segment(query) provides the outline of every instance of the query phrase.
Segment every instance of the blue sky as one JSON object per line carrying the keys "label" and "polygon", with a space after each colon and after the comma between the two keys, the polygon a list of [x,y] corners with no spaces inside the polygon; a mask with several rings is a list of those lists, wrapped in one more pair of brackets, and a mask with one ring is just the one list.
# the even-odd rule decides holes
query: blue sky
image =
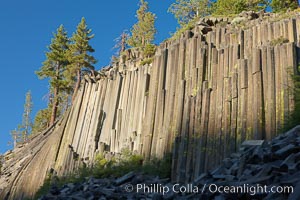
{"label": "blue sky", "polygon": [[[39,80],[34,72],[40,68],[41,64],[45,59],[46,48],[50,43],[52,35],[60,24],[63,24],[70,35],[75,31],[77,25],[82,17],[85,17],[88,25],[92,30],[96,37],[90,42],[96,51],[94,55],[99,61],[96,65],[97,70],[101,67],[109,64],[110,58],[113,53],[114,39],[118,37],[125,29],[129,30],[132,25],[136,22],[135,14],[139,0],[112,0],[108,1],[94,0],[85,1],[73,0],[54,0],[50,1],[32,0],[11,0],[9,1],[0,1],[0,24],[2,28],[0,30],[0,64],[1,68],[0,89],[1,93],[0,102],[0,154],[11,148],[7,145],[10,138],[9,132],[17,127],[21,122],[26,91],[31,90],[33,97],[33,108],[32,119],[38,110],[46,107],[46,101],[42,98],[47,94],[48,88],[48,82]],[[167,13],[167,9],[174,0],[149,0],[150,11],[156,13],[157,17],[156,26],[158,30],[155,43],[159,43],[170,36],[170,32],[175,32],[177,24],[171,13]]]}

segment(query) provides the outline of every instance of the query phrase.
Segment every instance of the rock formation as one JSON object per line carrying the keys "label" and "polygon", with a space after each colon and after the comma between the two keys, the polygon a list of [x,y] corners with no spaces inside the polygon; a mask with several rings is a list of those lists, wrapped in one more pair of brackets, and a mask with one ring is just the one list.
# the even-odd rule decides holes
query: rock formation
{"label": "rock formation", "polygon": [[172,170],[172,180],[179,182],[191,182],[202,173],[220,164],[223,159],[239,149],[242,142],[247,139],[270,139],[277,135],[283,127],[285,122],[295,110],[292,75],[298,73],[297,65],[299,60],[300,30],[300,15],[295,15],[285,19],[277,19],[278,16],[269,16],[259,15],[262,17],[233,24],[227,19],[212,18],[203,20],[194,29],[187,31],[179,38],[162,43],[157,50],[152,64],[140,66],[140,54],[133,50],[123,57],[116,65],[101,72],[95,77],[84,77],[80,90],[71,108],[60,121],[48,130],[36,136],[22,146],[5,154],[5,161],[0,179],[0,199],[22,199],[26,197],[32,197],[49,173],[54,173],[59,176],[70,173],[82,165],[92,165],[95,155],[106,151],[118,153],[125,148],[142,155],[147,159],[154,157],[162,158],[166,154],[171,152],[173,157]]}

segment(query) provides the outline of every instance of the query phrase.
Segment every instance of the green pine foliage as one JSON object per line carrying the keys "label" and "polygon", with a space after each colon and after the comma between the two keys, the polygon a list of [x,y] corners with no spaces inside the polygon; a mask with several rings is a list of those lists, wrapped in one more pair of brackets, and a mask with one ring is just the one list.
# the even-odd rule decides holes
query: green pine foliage
{"label": "green pine foliage", "polygon": [[141,65],[148,64],[150,64],[153,60],[152,56],[153,58],[156,48],[156,46],[152,43],[154,39],[155,33],[156,35],[155,21],[156,17],[154,13],[150,12],[149,9],[148,2],[144,1],[145,0],[140,0],[139,6],[140,6],[138,10],[137,11],[137,15],[138,23],[134,24],[131,30],[131,36],[128,38],[127,43],[130,46],[135,48],[139,48],[142,53],[143,57],[143,60],[141,61]]}
{"label": "green pine foliage", "polygon": [[214,15],[229,16],[241,13],[243,11],[256,11],[263,10],[267,7],[268,3],[268,0],[219,0],[215,2],[212,7],[212,14]]}
{"label": "green pine foliage", "polygon": [[77,27],[76,31],[73,35],[71,39],[70,50],[68,53],[68,57],[69,65],[67,70],[65,74],[65,76],[69,82],[73,83],[76,82],[73,97],[75,96],[79,88],[82,75],[82,73],[87,72],[95,73],[94,72],[94,64],[98,61],[89,53],[93,53],[95,51],[89,43],[90,41],[94,36],[94,34],[91,34],[92,30],[88,28],[85,18],[83,17]]}
{"label": "green pine foliage", "polygon": [[67,33],[62,25],[58,28],[53,38],[46,54],[46,59],[39,71],[35,71],[39,78],[43,79],[47,78],[50,84],[49,99],[48,107],[39,111],[36,115],[33,128],[33,133],[41,132],[53,124],[54,124],[58,117],[62,115],[69,106],[71,101],[70,96],[73,92],[73,97],[74,97],[80,85],[82,73],[88,71],[94,71],[94,64],[96,63],[96,59],[90,55],[94,50],[89,44],[89,40],[95,36],[91,34],[91,30],[87,27],[85,19],[83,17],[71,39],[68,38]]}
{"label": "green pine foliage", "polygon": [[143,51],[143,57],[146,58],[150,58],[154,55],[156,48],[156,46],[152,44],[146,44]]}
{"label": "green pine foliage", "polygon": [[203,17],[211,14],[211,9],[212,1],[210,0],[176,0],[176,2],[172,4],[171,5],[168,10],[168,12],[172,13],[178,21],[181,27],[188,23],[192,20],[196,18]]}
{"label": "green pine foliage", "polygon": [[144,48],[147,44],[151,44],[153,42],[155,34],[156,34],[155,23],[156,16],[152,12],[148,11],[149,9],[148,2],[144,1],[145,0],[140,0],[140,6],[138,10],[137,11],[137,15],[138,23],[134,24],[131,30],[131,36],[127,41],[128,45],[132,47],[139,47]]}
{"label": "green pine foliage", "polygon": [[51,43],[49,47],[48,45],[48,50],[49,50],[46,54],[46,59],[43,63],[43,65],[40,69],[40,70],[35,72],[39,78],[43,79],[45,78],[49,78],[50,80],[51,87],[62,86],[64,86],[64,81],[62,76],[64,71],[65,71],[66,67],[68,64],[67,54],[69,47],[69,40],[67,34],[62,24],[57,30],[57,31],[58,32],[53,34],[54,38],[51,41]]}
{"label": "green pine foliage", "polygon": [[271,4],[270,5],[273,11],[276,12],[285,12],[289,9],[293,10],[298,8],[299,4],[297,0],[272,0]]}
{"label": "green pine foliage", "polygon": [[247,9],[246,6],[246,0],[218,0],[213,6],[213,14],[216,15],[228,15],[237,14]]}
{"label": "green pine foliage", "polygon": [[32,134],[36,134],[41,132],[45,130],[46,130],[50,123],[49,121],[51,114],[51,110],[49,108],[45,108],[38,111],[35,117],[32,130]]}
{"label": "green pine foliage", "polygon": [[56,121],[58,108],[59,104],[59,96],[60,92],[64,91],[69,89],[69,84],[68,80],[64,78],[64,74],[69,63],[68,59],[67,54],[69,50],[69,39],[63,25],[62,25],[57,29],[57,33],[55,33],[51,43],[47,50],[49,50],[46,54],[46,59],[43,63],[43,66],[36,73],[40,79],[48,78],[50,83],[50,87],[51,97],[50,101],[52,109],[50,119],[50,126]]}
{"label": "green pine foliage", "polygon": [[87,27],[86,21],[84,17],[83,17],[77,27],[76,31],[73,35],[71,39],[71,43],[70,47],[69,56],[70,68],[75,71],[80,70],[94,70],[94,66],[92,65],[97,62],[95,58],[91,55],[88,53],[91,53],[96,52],[95,51],[89,43],[89,42],[93,37],[94,39],[94,34],[91,34],[92,30]]}

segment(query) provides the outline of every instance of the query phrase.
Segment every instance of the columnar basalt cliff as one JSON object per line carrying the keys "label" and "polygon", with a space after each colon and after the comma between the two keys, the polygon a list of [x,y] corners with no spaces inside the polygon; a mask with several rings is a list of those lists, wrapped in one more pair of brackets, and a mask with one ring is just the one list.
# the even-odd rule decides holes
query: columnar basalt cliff
{"label": "columnar basalt cliff", "polygon": [[196,178],[203,172],[215,167],[227,156],[238,149],[241,143],[247,139],[271,139],[282,130],[285,122],[295,109],[292,76],[298,72],[298,48],[300,44],[300,15],[276,21],[276,16],[270,17],[262,16],[256,19],[230,24],[230,20],[213,18],[200,20],[194,29],[187,31],[179,38],[162,43],[157,50],[152,64],[140,66],[140,55],[134,50],[129,51],[112,67],[103,69],[96,77],[85,77],[71,109],[50,129],[36,136],[23,146],[5,154],[5,161],[0,180],[0,199],[21,199],[25,197],[32,197],[49,173],[54,173],[60,176],[72,172],[83,164],[91,166],[97,154],[105,152],[119,153],[124,148],[142,155],[147,159],[154,157],[163,158],[167,153],[172,153],[172,181],[188,182]]}

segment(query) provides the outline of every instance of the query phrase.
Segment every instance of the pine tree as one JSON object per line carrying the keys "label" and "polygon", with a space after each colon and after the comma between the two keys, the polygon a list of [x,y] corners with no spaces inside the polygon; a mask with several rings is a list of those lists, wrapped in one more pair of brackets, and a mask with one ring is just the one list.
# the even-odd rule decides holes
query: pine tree
{"label": "pine tree", "polygon": [[128,40],[127,42],[129,46],[134,47],[140,47],[144,48],[147,44],[151,44],[153,42],[155,34],[156,34],[155,23],[156,15],[148,11],[149,7],[148,8],[148,4],[149,3],[144,0],[140,0],[139,6],[140,6],[138,10],[137,11],[137,15],[138,23],[134,24],[131,30],[131,36]]}
{"label": "pine tree", "polygon": [[178,23],[182,26],[186,24],[195,18],[207,16],[207,15],[211,14],[211,4],[212,4],[211,0],[176,0],[176,2],[172,4],[171,5],[168,10],[168,12],[172,13],[178,21]]}
{"label": "pine tree", "polygon": [[81,79],[83,71],[89,71],[93,73],[94,71],[94,67],[93,65],[97,62],[95,58],[91,55],[88,53],[92,53],[95,51],[89,43],[89,42],[94,36],[94,34],[91,34],[92,30],[88,28],[86,22],[85,18],[82,18],[80,23],[78,24],[76,32],[73,35],[71,39],[70,51],[69,52],[68,57],[70,64],[67,71],[68,75],[68,79],[71,81],[76,81],[73,97],[73,100],[76,95],[80,86]]}
{"label": "pine tree", "polygon": [[35,73],[42,79],[46,78],[50,78],[50,91],[52,95],[51,103],[52,109],[50,121],[50,125],[54,124],[57,117],[57,112],[59,104],[59,95],[61,91],[67,89],[69,84],[64,77],[64,73],[68,64],[67,53],[69,49],[69,40],[67,36],[67,33],[62,25],[57,29],[57,33],[55,33],[51,43],[48,49],[50,50],[46,54],[47,59],[43,63],[43,65],[40,70]]}
{"label": "pine tree", "polygon": [[22,120],[22,124],[20,128],[22,131],[22,140],[25,141],[27,140],[28,136],[31,132],[32,130],[32,126],[31,115],[33,103],[32,102],[32,98],[31,91],[29,91],[26,93],[26,97],[24,107],[24,111]]}

